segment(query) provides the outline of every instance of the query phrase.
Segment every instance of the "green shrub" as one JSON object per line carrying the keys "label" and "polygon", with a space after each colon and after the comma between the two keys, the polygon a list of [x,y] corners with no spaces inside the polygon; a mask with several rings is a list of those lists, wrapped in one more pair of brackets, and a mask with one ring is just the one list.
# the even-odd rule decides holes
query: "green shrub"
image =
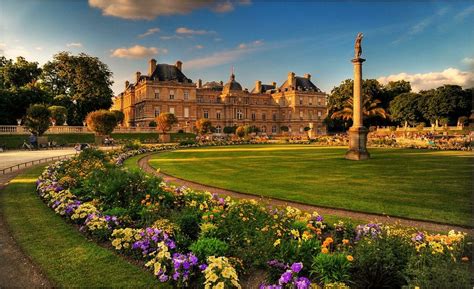
{"label": "green shrub", "polygon": [[48,109],[46,105],[40,104],[34,104],[29,107],[26,113],[26,117],[25,126],[28,127],[31,132],[35,135],[40,136],[44,134],[48,129],[50,125],[50,121],[51,113]]}
{"label": "green shrub", "polygon": [[201,238],[191,245],[189,249],[201,260],[206,260],[210,256],[225,256],[228,250],[228,245],[224,242],[216,238]]}
{"label": "green shrub", "polygon": [[105,152],[104,151],[93,148],[86,148],[79,154],[78,158],[81,162],[86,161],[93,161],[97,160],[103,162],[107,160],[107,156]]}
{"label": "green shrub", "polygon": [[117,125],[117,114],[111,111],[105,110],[98,110],[89,113],[86,117],[87,126],[98,135],[110,135]]}
{"label": "green shrub", "polygon": [[200,228],[200,221],[201,217],[199,213],[191,210],[183,210],[185,211],[181,211],[181,213],[176,223],[177,223],[180,229],[180,231],[187,235],[191,240],[196,240],[198,237],[199,232]]}
{"label": "green shrub", "polygon": [[324,284],[339,282],[346,283],[350,280],[350,271],[351,263],[347,259],[346,254],[336,253],[332,255],[328,254],[319,254],[314,257],[310,272],[311,272],[311,275]]}
{"label": "green shrub", "polygon": [[51,106],[47,109],[49,110],[51,115],[51,119],[55,121],[56,125],[63,125],[65,122],[67,118],[67,111],[66,107],[62,106]]}
{"label": "green shrub", "polygon": [[424,254],[423,256],[415,255],[411,258],[406,271],[408,284],[413,287],[417,286],[421,288],[440,289],[447,289],[470,288],[470,273],[468,265],[459,262],[455,262],[448,256],[441,256],[430,254]]}
{"label": "green shrub", "polygon": [[278,260],[283,260],[290,264],[297,262],[302,262],[304,266],[303,267],[303,273],[305,274],[309,273],[309,269],[311,268],[313,261],[313,256],[318,255],[321,251],[321,243],[318,239],[315,238],[304,241],[301,241],[293,239],[281,240],[279,247],[278,245],[279,250],[275,255]]}
{"label": "green shrub", "polygon": [[123,149],[130,150],[138,150],[142,145],[140,141],[141,140],[136,139],[134,140],[126,140],[123,146]]}
{"label": "green shrub", "polygon": [[399,288],[406,284],[404,273],[408,263],[410,256],[414,254],[414,249],[406,241],[396,237],[388,237],[384,236],[376,239],[365,239],[359,242],[354,248],[354,259],[351,274],[353,280],[355,284],[355,288]]}

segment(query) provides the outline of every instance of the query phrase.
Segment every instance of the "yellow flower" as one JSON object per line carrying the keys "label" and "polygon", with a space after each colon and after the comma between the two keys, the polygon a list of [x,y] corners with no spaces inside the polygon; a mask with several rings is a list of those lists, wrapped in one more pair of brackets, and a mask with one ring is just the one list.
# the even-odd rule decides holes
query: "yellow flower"
{"label": "yellow flower", "polygon": [[225,287],[224,286],[224,282],[219,282],[217,285],[213,286],[213,289],[224,289]]}
{"label": "yellow flower", "polygon": [[279,245],[280,245],[281,241],[282,240],[278,239],[274,242],[273,246],[275,247]]}
{"label": "yellow flower", "polygon": [[349,262],[352,262],[354,260],[353,256],[349,255],[346,257]]}

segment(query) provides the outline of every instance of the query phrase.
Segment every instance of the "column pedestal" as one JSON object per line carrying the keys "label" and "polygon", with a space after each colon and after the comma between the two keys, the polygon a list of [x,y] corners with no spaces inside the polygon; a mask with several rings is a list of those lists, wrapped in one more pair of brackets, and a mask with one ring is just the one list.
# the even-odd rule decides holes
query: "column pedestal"
{"label": "column pedestal", "polygon": [[345,153],[345,158],[351,160],[366,160],[370,158],[370,155],[366,148],[367,140],[368,129],[362,126],[360,127],[354,127],[354,126],[349,129],[349,150]]}

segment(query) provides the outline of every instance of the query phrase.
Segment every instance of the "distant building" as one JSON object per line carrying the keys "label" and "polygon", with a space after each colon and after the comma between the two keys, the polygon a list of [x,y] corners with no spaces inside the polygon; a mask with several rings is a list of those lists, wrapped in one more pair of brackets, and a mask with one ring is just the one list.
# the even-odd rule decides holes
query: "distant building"
{"label": "distant building", "polygon": [[126,81],[124,91],[114,98],[113,110],[122,110],[125,114],[124,125],[146,127],[162,112],[174,113],[180,122],[172,130],[177,131],[194,132],[196,119],[208,118],[216,129],[216,133],[222,133],[225,126],[255,125],[261,133],[272,134],[279,134],[283,126],[289,127],[289,134],[305,134],[305,127],[309,128],[312,134],[326,134],[326,127],[323,122],[327,112],[326,101],[327,95],[314,85],[308,73],[303,77],[295,76],[294,72],[289,73],[287,79],[279,88],[275,82],[271,84],[263,84],[257,80],[255,86],[250,92],[242,87],[236,80],[233,73],[227,83],[213,81],[203,84],[199,79],[196,84],[182,73],[182,61],[177,61],[175,65],[163,64],[157,64],[156,59],[150,59],[149,68],[146,76],[137,71],[134,84]]}

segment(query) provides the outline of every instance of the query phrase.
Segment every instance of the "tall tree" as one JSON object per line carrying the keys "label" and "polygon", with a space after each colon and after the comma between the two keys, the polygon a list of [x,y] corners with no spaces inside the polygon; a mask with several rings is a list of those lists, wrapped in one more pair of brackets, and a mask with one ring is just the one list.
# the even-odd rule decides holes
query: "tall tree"
{"label": "tall tree", "polygon": [[15,62],[14,62],[3,57],[0,60],[0,71],[2,84],[0,86],[7,89],[17,89],[29,84],[33,83],[37,80],[41,73],[41,68],[38,67],[38,62],[31,62],[27,61],[24,57],[18,56]]}
{"label": "tall tree", "polygon": [[397,95],[390,103],[390,108],[391,117],[402,124],[406,127],[408,124],[413,125],[423,121],[423,116],[419,110],[419,106],[420,94],[407,92]]}
{"label": "tall tree", "polygon": [[203,118],[200,119],[196,121],[196,129],[198,134],[201,135],[206,134],[212,132],[213,129],[211,121],[207,119]]}
{"label": "tall tree", "polygon": [[101,109],[109,109],[112,104],[112,99],[113,93],[111,89],[113,82],[111,79],[112,73],[106,64],[100,61],[97,57],[93,57],[83,53],[76,56],[66,52],[60,52],[54,56],[53,60],[44,65],[41,77],[43,81],[43,85],[54,95],[64,95],[70,99],[74,104],[74,112],[70,118],[70,123],[77,125],[81,125],[85,117],[89,112]]}

